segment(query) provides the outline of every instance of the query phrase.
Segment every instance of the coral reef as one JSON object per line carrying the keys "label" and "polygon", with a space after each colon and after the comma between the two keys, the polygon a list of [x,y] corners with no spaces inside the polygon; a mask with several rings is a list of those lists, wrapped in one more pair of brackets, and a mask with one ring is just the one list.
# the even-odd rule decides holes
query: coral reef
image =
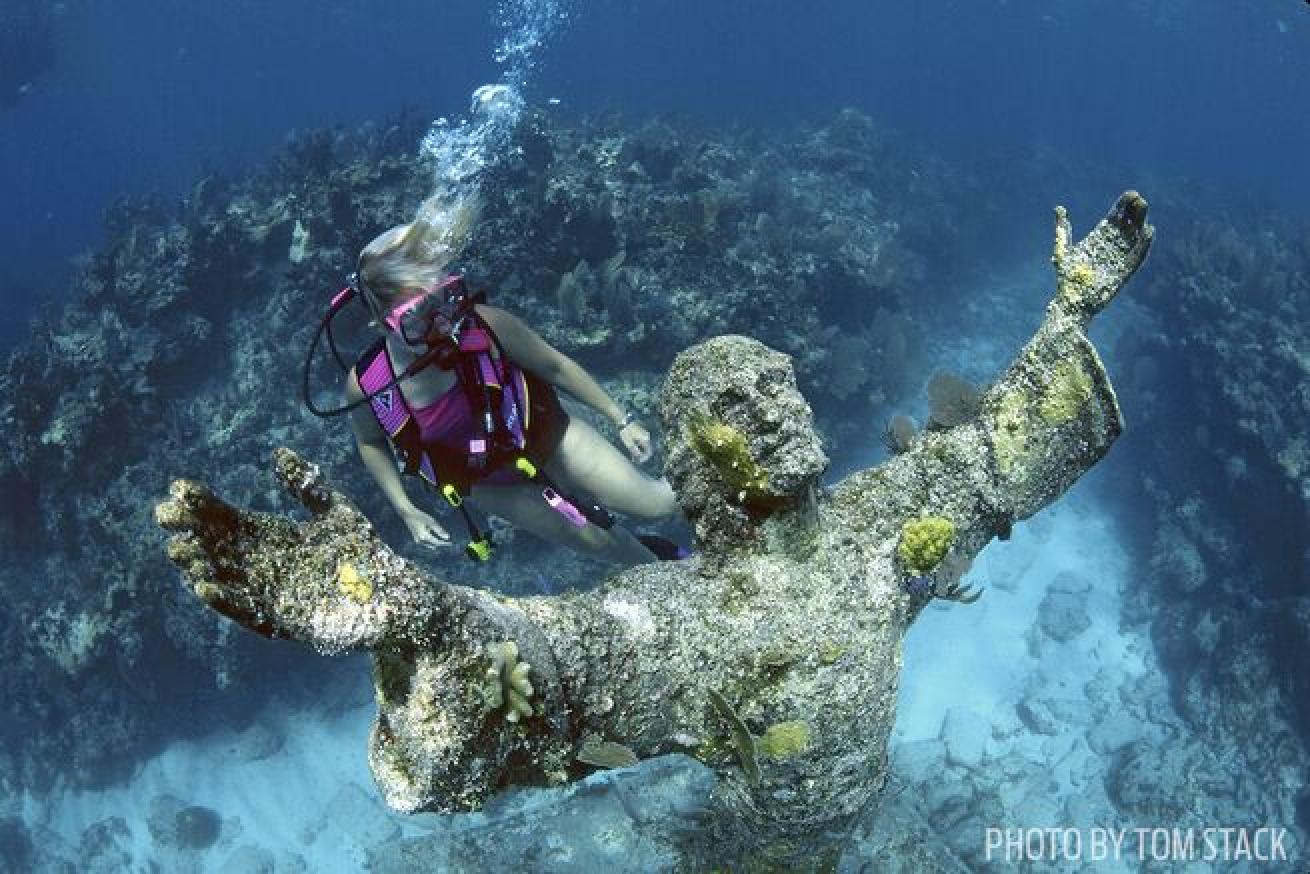
{"label": "coral reef", "polygon": [[[923,606],[900,591],[894,553],[906,522],[935,515],[953,520],[954,549],[967,556],[1056,498],[1107,451],[1122,427],[1119,405],[1085,330],[1140,265],[1152,240],[1144,199],[1131,192],[1076,246],[1065,215],[1057,213],[1056,295],[1040,328],[1007,371],[983,394],[979,416],[938,433],[877,468],[858,471],[826,491],[816,481],[828,463],[786,356],[743,336],[714,337],[677,355],[660,394],[660,413],[670,441],[665,469],[696,532],[696,557],[630,568],[590,591],[539,597],[506,597],[446,582],[395,554],[364,515],[311,464],[287,449],[275,453],[275,469],[285,488],[310,512],[307,521],[234,507],[200,484],[179,479],[155,514],[174,535],[168,551],[203,602],[264,636],[301,640],[328,654],[355,648],[374,652],[378,710],[369,759],[385,800],[399,810],[477,810],[504,784],[555,784],[580,775],[574,758],[585,738],[600,736],[624,743],[640,758],[688,748],[720,774],[706,830],[687,836],[686,855],[699,860],[752,858],[801,867],[832,852],[826,842],[874,799],[885,778],[887,740],[894,714],[901,636]],[[707,413],[740,435],[771,499],[766,506],[743,506],[720,470],[723,457],[694,448],[692,419]],[[531,664],[536,705],[518,721],[487,720],[487,648],[511,640]],[[340,596],[335,571],[344,558],[374,584],[368,603]],[[1047,398],[1068,396],[1061,367],[1076,367],[1089,391],[1055,417],[1042,414]],[[704,231],[718,229],[732,204],[703,202],[693,221]],[[861,641],[857,657],[819,658],[832,641]]]}
{"label": "coral reef", "polygon": [[1310,788],[1284,781],[1291,749],[1310,747],[1310,688],[1304,671],[1289,670],[1310,648],[1310,553],[1310,470],[1302,463],[1310,411],[1310,322],[1310,231],[1305,222],[1235,203],[1229,208],[1202,213],[1180,207],[1179,214],[1197,216],[1179,226],[1143,276],[1140,310],[1118,339],[1117,352],[1134,365],[1118,386],[1125,402],[1149,412],[1137,425],[1127,469],[1145,473],[1115,480],[1138,514],[1131,525],[1147,579],[1129,593],[1125,620],[1147,627],[1168,677],[1171,701],[1183,720],[1213,749],[1268,786],[1285,786],[1284,797],[1302,799],[1294,817],[1310,832]]}
{"label": "coral reef", "polygon": [[[179,203],[149,198],[122,201],[106,214],[105,248],[83,259],[63,305],[48,310],[0,371],[0,486],[12,512],[0,517],[0,544],[9,559],[0,571],[0,586],[20,621],[0,620],[0,651],[11,668],[0,679],[4,697],[28,705],[2,731],[19,764],[12,778],[28,788],[48,787],[59,770],[76,783],[103,784],[171,731],[147,715],[163,699],[202,726],[241,715],[276,693],[272,673],[242,669],[258,650],[188,600],[179,604],[165,561],[151,541],[148,500],[178,471],[199,475],[232,500],[273,510],[290,506],[282,493],[263,487],[259,468],[276,445],[293,444],[320,463],[394,544],[405,534],[355,460],[348,430],[311,421],[292,392],[268,389],[297,371],[315,321],[364,242],[410,213],[428,191],[428,173],[412,156],[423,122],[405,118],[393,123],[293,135],[265,169],[246,178],[203,177]],[[888,135],[859,113],[845,112],[823,127],[761,135],[693,133],[656,120],[636,129],[591,123],[571,128],[541,116],[527,119],[488,178],[486,219],[464,261],[471,275],[488,282],[494,300],[519,313],[563,351],[586,365],[624,407],[650,420],[658,409],[658,381],[677,349],[732,329],[750,333],[791,356],[830,450],[866,441],[862,427],[912,374],[921,349],[905,305],[931,293],[922,271],[941,234],[961,225],[943,193],[958,179],[946,168],[889,146]],[[462,572],[466,581],[512,594],[567,588],[598,577],[602,565],[579,556],[564,556],[492,519],[500,559]],[[363,327],[344,319],[338,337],[346,351],[360,347]],[[458,557],[427,555],[427,568],[454,568]],[[332,366],[320,360],[315,382],[326,395]],[[348,581],[346,597],[368,598],[367,588]],[[916,209],[892,216],[914,189]],[[300,660],[305,678],[327,670]],[[752,453],[767,451],[768,441],[752,437]],[[911,183],[909,163],[925,172]]]}
{"label": "coral reef", "polygon": [[[654,120],[637,129],[563,130],[532,119],[519,134],[519,149],[493,169],[486,194],[485,229],[464,260],[473,273],[497,278],[497,285],[519,297],[546,338],[587,364],[606,365],[617,355],[640,355],[659,373],[668,367],[673,351],[714,335],[745,332],[797,360],[797,374],[833,446],[865,436],[851,423],[878,412],[913,374],[921,343],[912,320],[903,315],[910,302],[932,298],[924,267],[930,254],[945,268],[939,236],[961,224],[940,191],[959,180],[945,168],[917,179],[885,134],[858,112],[846,111],[830,124],[797,137],[762,140],[757,134],[706,141]],[[895,212],[884,205],[908,196],[913,185],[916,210]]]}
{"label": "coral reef", "polygon": [[533,690],[528,678],[531,667],[527,662],[519,661],[517,644],[513,641],[506,641],[497,645],[489,644],[486,649],[491,664],[485,672],[484,696],[489,707],[494,711],[504,708],[503,715],[508,722],[517,722],[522,718],[529,718],[535,714],[531,701]]}
{"label": "coral reef", "polygon": [[[268,391],[271,374],[294,373],[319,289],[332,287],[349,252],[421,194],[409,153],[415,131],[391,128],[293,138],[269,172],[240,181],[203,178],[180,207],[151,200],[123,201],[107,214],[107,248],[82,260],[69,304],[46,313],[0,371],[0,423],[8,437],[0,458],[0,488],[13,512],[0,517],[0,546],[7,552],[0,587],[20,622],[0,624],[0,647],[10,668],[0,680],[4,698],[25,703],[1,732],[16,760],[6,776],[21,786],[41,790],[59,776],[80,785],[99,785],[119,777],[162,735],[240,718],[266,697],[253,691],[273,682],[243,668],[255,651],[201,611],[177,604],[167,565],[147,533],[154,525],[147,497],[166,482],[166,469],[203,470],[243,500],[285,501],[257,485],[255,461],[299,430],[320,458],[338,461],[350,457],[345,434],[308,431],[295,393]],[[306,230],[299,264],[290,259],[298,222]],[[176,717],[167,724],[153,716],[162,700]],[[298,661],[300,676],[310,676],[307,659]]]}

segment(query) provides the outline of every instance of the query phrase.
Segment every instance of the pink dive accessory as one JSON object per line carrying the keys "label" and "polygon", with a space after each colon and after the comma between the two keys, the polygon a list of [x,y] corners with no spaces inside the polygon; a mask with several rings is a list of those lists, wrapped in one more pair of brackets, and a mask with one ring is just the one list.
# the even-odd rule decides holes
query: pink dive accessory
{"label": "pink dive accessory", "polygon": [[384,320],[393,332],[401,333],[401,319],[427,301],[432,292],[425,292],[414,297],[394,308],[385,315]]}
{"label": "pink dive accessory", "polygon": [[574,525],[578,527],[586,526],[589,520],[571,503],[566,500],[551,487],[544,487],[541,494],[550,507],[560,513]]}
{"label": "pink dive accessory", "polygon": [[352,296],[354,292],[354,287],[347,286],[331,299],[330,309],[334,310],[338,308]]}
{"label": "pink dive accessory", "polygon": [[442,281],[394,308],[383,319],[391,329],[397,333],[401,332],[401,321],[403,317],[421,305],[428,303],[431,297],[438,294],[442,294],[463,280],[461,274],[451,274]]}

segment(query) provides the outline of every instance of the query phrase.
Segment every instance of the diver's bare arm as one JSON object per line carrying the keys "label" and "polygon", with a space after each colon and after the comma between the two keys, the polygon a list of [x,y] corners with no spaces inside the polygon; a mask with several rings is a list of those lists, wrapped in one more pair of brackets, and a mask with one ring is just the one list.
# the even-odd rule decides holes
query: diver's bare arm
{"label": "diver's bare arm", "polygon": [[624,419],[624,411],[613,401],[599,384],[579,365],[571,359],[566,359],[566,363],[562,365],[556,377],[552,381],[554,385],[601,413],[617,426],[622,426]]}
{"label": "diver's bare arm", "polygon": [[362,460],[388,501],[399,515],[403,517],[416,511],[416,508],[405,491],[389,447],[367,442],[357,441],[358,450]]}
{"label": "diver's bare arm", "polygon": [[486,320],[504,347],[506,354],[518,364],[604,415],[616,425],[621,425],[624,418],[624,412],[580,365],[550,345],[517,317],[505,310],[487,305],[477,305],[477,313]]}
{"label": "diver's bare arm", "polygon": [[[414,512],[416,508],[405,491],[389,445],[384,434],[369,410],[364,406],[350,413],[350,421],[361,459],[389,502],[398,514],[403,517]],[[364,397],[353,373],[348,376],[345,394],[346,403],[351,403]]]}

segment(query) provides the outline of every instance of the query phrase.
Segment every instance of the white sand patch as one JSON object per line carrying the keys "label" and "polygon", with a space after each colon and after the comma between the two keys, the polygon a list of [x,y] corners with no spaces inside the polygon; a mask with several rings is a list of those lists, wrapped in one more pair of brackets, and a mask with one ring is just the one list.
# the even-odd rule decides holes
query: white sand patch
{"label": "white sand patch", "polygon": [[[968,708],[1001,725],[1013,725],[1015,707],[1025,688],[1039,682],[1046,695],[1082,699],[1086,682],[1104,668],[1126,679],[1143,671],[1141,648],[1150,642],[1120,629],[1120,586],[1131,584],[1127,554],[1115,538],[1113,519],[1087,496],[1087,489],[1080,484],[1053,506],[1029,520],[1016,524],[1010,541],[992,543],[978,557],[965,582],[986,587],[987,593],[972,607],[940,601],[927,609],[907,635],[897,721],[892,742],[905,742],[938,737],[945,713],[952,707]],[[1091,626],[1072,640],[1049,648],[1047,657],[1037,661],[1030,652],[1028,633],[1036,618],[1038,606],[1055,577],[1068,570],[1092,583],[1087,605]]]}
{"label": "white sand patch", "polygon": [[[85,828],[110,817],[122,817],[131,836],[119,845],[132,856],[133,870],[153,859],[169,870],[224,871],[235,848],[254,845],[272,852],[280,869],[294,870],[298,854],[308,872],[363,871],[366,847],[382,839],[395,839],[405,820],[388,812],[378,796],[366,763],[367,738],[374,710],[371,704],[333,714],[294,712],[286,714],[266,713],[257,730],[264,739],[252,746],[249,736],[228,732],[198,741],[179,741],[143,766],[127,785],[97,791],[69,790],[55,793],[44,803],[25,800],[25,819],[32,825],[55,832],[69,851],[75,851]],[[148,825],[152,799],[169,794],[188,804],[211,808],[224,820],[219,842],[204,852],[179,853],[156,845]],[[281,740],[280,750],[258,759],[260,744],[267,747],[268,736]]]}
{"label": "white sand patch", "polygon": [[[948,777],[931,784],[935,792],[967,802],[976,786],[995,793],[1002,807],[986,825],[1000,827],[1094,827],[1116,822],[1116,811],[1106,794],[1105,776],[1117,749],[1139,738],[1160,738],[1161,726],[1126,710],[1122,697],[1154,663],[1152,644],[1144,629],[1121,628],[1121,592],[1136,582],[1128,554],[1117,539],[1114,517],[1095,499],[1085,481],[1035,518],[1016,525],[1011,541],[993,543],[979,556],[965,582],[987,586],[987,593],[972,607],[944,602],[929,608],[906,637],[898,716],[892,739],[892,761],[901,761],[906,779],[923,781],[928,774]],[[982,852],[971,830],[949,836],[960,853]],[[1161,718],[1172,713],[1158,677]],[[1045,608],[1045,621],[1035,628],[1047,592],[1056,592]],[[1107,873],[1130,870],[1121,863],[1104,866]]]}

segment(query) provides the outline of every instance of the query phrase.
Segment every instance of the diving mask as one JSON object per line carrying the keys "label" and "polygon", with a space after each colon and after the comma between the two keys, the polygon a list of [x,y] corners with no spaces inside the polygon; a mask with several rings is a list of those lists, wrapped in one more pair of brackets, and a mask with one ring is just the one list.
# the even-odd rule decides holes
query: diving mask
{"label": "diving mask", "polygon": [[409,345],[434,347],[454,337],[464,314],[469,295],[462,275],[455,273],[397,306],[384,316],[385,324]]}

